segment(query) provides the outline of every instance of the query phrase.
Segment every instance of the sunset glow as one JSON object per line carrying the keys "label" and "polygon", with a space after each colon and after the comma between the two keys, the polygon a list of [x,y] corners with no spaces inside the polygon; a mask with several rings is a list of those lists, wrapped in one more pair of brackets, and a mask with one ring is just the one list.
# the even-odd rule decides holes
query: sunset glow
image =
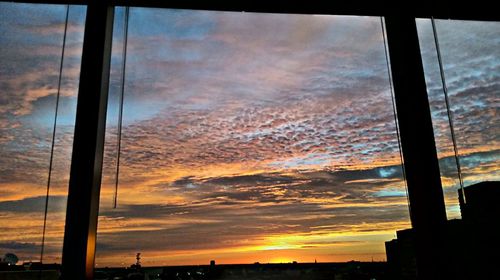
{"label": "sunset glow", "polygon": [[[394,238],[395,231],[410,225],[380,19],[373,17],[290,15],[131,8],[126,58],[123,118],[119,174],[115,174],[117,154],[117,133],[123,37],[123,8],[116,8],[104,163],[95,266],[127,266],[133,263],[136,252],[142,252],[144,266],[222,263],[250,263],[331,262],[385,260],[384,241]],[[0,173],[0,252],[15,252],[23,260],[35,260],[39,258],[49,154],[64,22],[64,6],[40,6],[0,3]],[[499,180],[500,147],[499,134],[500,54],[499,41],[499,25],[463,24],[458,34],[451,23],[442,23],[443,49],[449,49],[450,91],[456,118],[457,136],[466,184],[487,180]],[[83,7],[71,7],[55,151],[55,163],[50,193],[45,262],[60,262],[85,12]],[[427,22],[418,21],[446,203],[449,218],[460,216],[456,195],[457,184],[448,128],[443,106]],[[452,35],[459,37],[477,33],[475,40],[484,58],[466,56],[476,45],[456,44]],[[112,208],[116,175],[119,179],[118,208]],[[477,78],[480,82],[462,82]],[[27,11],[34,15],[26,19]]]}

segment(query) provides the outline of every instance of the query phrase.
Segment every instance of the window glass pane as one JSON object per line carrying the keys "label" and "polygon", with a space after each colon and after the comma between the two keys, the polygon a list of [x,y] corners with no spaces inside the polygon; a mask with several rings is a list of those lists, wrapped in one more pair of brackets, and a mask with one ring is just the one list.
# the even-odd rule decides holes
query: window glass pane
{"label": "window glass pane", "polygon": [[[0,254],[13,253],[19,258],[19,263],[40,260],[43,223],[54,119],[66,15],[66,6],[56,5],[40,5],[5,3],[1,2],[0,7]],[[70,6],[69,18],[61,85],[50,192],[43,263],[61,263],[61,258],[69,171],[76,106],[76,98],[78,85],[85,14],[85,7]]]}
{"label": "window glass pane", "polygon": [[212,259],[219,264],[234,264],[306,262],[380,261],[385,259],[384,242],[393,238],[395,230],[409,227],[408,208],[401,168],[380,19],[367,17],[287,15],[131,8],[127,49],[119,181],[118,208],[112,208],[115,175],[117,116],[123,32],[123,9],[117,9],[113,67],[111,81],[105,174],[102,187],[96,262],[97,267],[124,267],[134,263],[137,251],[142,253],[142,266],[209,264]]}
{"label": "window glass pane", "polygon": [[[466,21],[436,20],[436,28],[448,93],[450,109],[453,117],[454,130],[464,184],[468,186],[483,181],[500,181],[500,121],[499,117],[500,103],[500,22],[480,22]],[[450,127],[439,68],[436,48],[431,21],[422,19],[417,21],[429,97],[443,185],[446,202],[448,218],[460,218],[460,211],[457,192],[460,187],[454,153]]]}

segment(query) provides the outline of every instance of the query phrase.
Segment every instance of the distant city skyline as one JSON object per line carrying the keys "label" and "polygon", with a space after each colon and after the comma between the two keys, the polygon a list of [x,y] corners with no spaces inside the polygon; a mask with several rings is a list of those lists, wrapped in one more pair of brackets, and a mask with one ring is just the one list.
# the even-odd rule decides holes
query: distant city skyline
{"label": "distant city skyline", "polygon": [[[401,169],[380,19],[372,17],[287,15],[131,8],[125,82],[124,116],[117,210],[112,208],[115,174],[117,117],[123,28],[123,8],[116,8],[105,153],[96,257],[97,267],[132,265],[135,253],[141,252],[143,266],[191,264],[207,264],[214,258],[218,263],[323,262],[385,260],[384,241],[392,239],[396,230],[409,227],[408,209]],[[38,258],[58,70],[64,25],[64,7],[0,3],[0,148],[0,252],[14,252],[24,261]],[[441,40],[464,175],[467,183],[499,179],[500,147],[499,142],[500,50],[498,23],[474,23],[438,21]],[[74,118],[85,11],[84,7],[71,7],[55,154],[54,180],[51,189],[46,262],[60,262]],[[458,216],[459,212],[449,133],[428,21],[419,19],[418,24],[449,218]]]}

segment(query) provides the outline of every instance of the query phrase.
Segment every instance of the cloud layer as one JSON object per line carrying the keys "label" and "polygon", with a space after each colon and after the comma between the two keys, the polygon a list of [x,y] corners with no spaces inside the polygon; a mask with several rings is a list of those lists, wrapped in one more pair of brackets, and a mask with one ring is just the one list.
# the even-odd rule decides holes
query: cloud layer
{"label": "cloud layer", "polygon": [[[117,104],[120,88],[123,12],[121,8],[116,13],[108,119],[97,254],[97,265],[130,265],[136,252],[143,252],[145,265],[208,263],[211,258],[226,263],[287,260],[310,261],[332,261],[384,259],[383,242],[392,238],[394,230],[409,227],[409,220],[379,18],[264,14],[142,9],[131,9],[125,85],[124,120],[117,210],[111,208],[115,180]],[[0,251],[15,251],[23,259],[36,259],[39,249],[54,107],[64,19],[64,7],[44,7],[2,3],[0,27],[0,75],[2,93],[0,99],[0,175]],[[457,135],[467,182],[498,178],[498,126],[499,58],[496,26],[460,23],[460,33],[452,32],[456,26],[439,22],[443,31],[442,46],[449,79],[450,98],[456,118]],[[84,16],[84,9],[71,7],[62,87],[61,114],[57,129],[55,164],[49,208],[49,224],[47,240],[47,261],[60,261],[79,64]],[[419,22],[431,104],[449,213],[457,213],[450,143],[435,59],[426,22]],[[455,44],[463,38],[479,43],[475,45]],[[29,10],[34,14],[32,19],[16,16]]]}

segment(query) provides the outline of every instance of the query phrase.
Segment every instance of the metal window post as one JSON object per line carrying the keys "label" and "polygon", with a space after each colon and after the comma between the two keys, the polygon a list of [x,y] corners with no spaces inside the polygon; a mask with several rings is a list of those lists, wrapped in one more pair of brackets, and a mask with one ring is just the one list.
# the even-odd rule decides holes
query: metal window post
{"label": "metal window post", "polygon": [[391,65],[402,147],[407,178],[408,190],[411,209],[411,220],[415,235],[415,243],[418,279],[426,280],[439,279],[445,279],[444,271],[443,230],[447,221],[435,142],[428,98],[415,18],[414,16],[401,15],[385,17],[388,45],[391,61]]}
{"label": "metal window post", "polygon": [[64,280],[76,280],[93,279],[95,248],[103,156],[109,76],[114,8],[108,5],[106,1],[97,1],[90,1],[87,8],[80,77],[76,118],[67,207],[62,263],[62,275]]}

